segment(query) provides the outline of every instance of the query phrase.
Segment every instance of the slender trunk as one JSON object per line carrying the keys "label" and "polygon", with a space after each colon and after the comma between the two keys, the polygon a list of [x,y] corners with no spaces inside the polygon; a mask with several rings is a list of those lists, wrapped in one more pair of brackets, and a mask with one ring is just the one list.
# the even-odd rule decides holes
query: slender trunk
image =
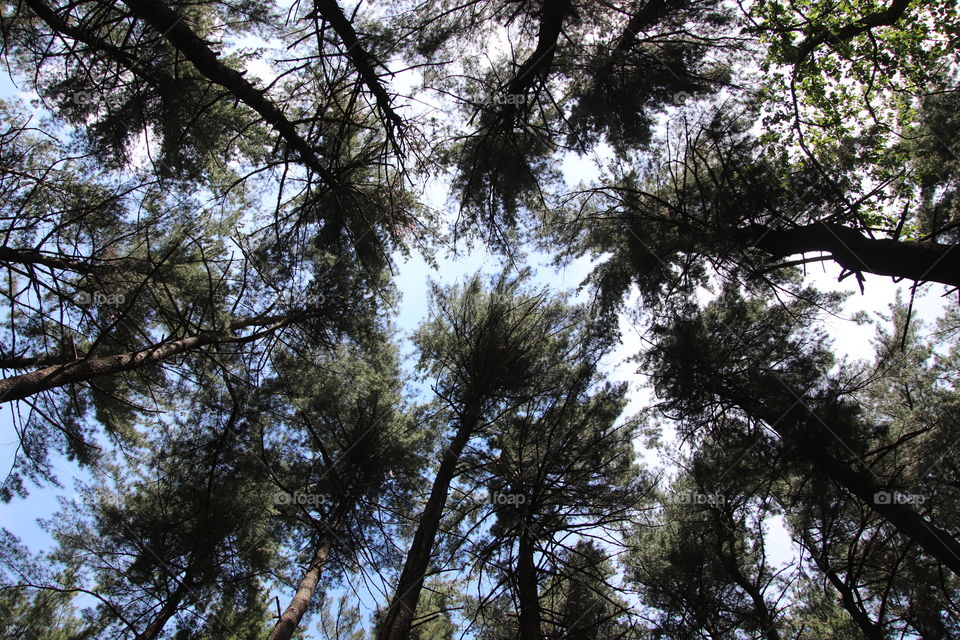
{"label": "slender trunk", "polygon": [[853,591],[830,566],[826,558],[818,550],[804,531],[802,536],[807,549],[817,566],[824,574],[840,596],[842,605],[861,630],[867,640],[885,640],[885,636],[880,625],[876,624],[858,604],[854,596]]}
{"label": "slender trunk", "polygon": [[[918,545],[928,554],[960,576],[960,545],[952,535],[926,519],[909,505],[890,500],[878,499],[877,495],[886,493],[875,481],[868,471],[854,469],[847,463],[834,457],[828,450],[829,442],[824,441],[821,425],[823,420],[800,402],[785,412],[767,406],[750,396],[728,389],[724,389],[717,392],[736,403],[746,412],[765,421],[786,442],[791,444],[816,469],[863,502],[884,518],[900,533]],[[771,381],[762,380],[756,388],[765,389],[774,388]]]}
{"label": "slender trunk", "polygon": [[[735,525],[731,515],[726,513],[728,523],[722,522],[720,511],[714,510],[714,518],[716,523],[718,539],[716,549],[721,561],[727,572],[736,584],[747,593],[753,603],[755,615],[762,634],[769,640],[781,640],[779,632],[776,628],[775,621],[759,587],[746,576],[739,565],[735,549],[735,541],[732,535]],[[729,547],[729,551],[724,550],[724,542]]]}
{"label": "slender trunk", "polygon": [[481,405],[477,402],[468,407],[457,431],[444,454],[432,487],[431,493],[420,519],[399,580],[395,596],[388,610],[378,635],[378,640],[407,640],[410,631],[446,502],[450,485],[456,473],[456,468],[464,448],[478,426]]}
{"label": "slender trunk", "polygon": [[309,605],[313,598],[324,566],[328,558],[335,537],[344,523],[349,512],[354,504],[351,487],[336,509],[335,514],[316,543],[310,563],[299,583],[294,596],[269,635],[267,640],[289,640],[297,629]]}
{"label": "slender trunk", "polygon": [[172,595],[166,601],[158,614],[142,632],[135,636],[135,640],[155,640],[161,633],[164,627],[171,617],[176,613],[185,597],[190,590],[191,570],[188,568],[179,584]]}
{"label": "slender trunk", "polygon": [[520,633],[521,640],[542,640],[541,623],[541,615],[537,582],[537,572],[534,560],[534,541],[532,533],[528,526],[524,526],[520,536],[517,564],[517,578],[520,609],[519,619]]}
{"label": "slender trunk", "polygon": [[[251,337],[237,338],[226,332],[210,330],[176,340],[155,344],[139,350],[99,357],[84,357],[61,364],[49,366],[27,373],[0,380],[0,402],[19,400],[49,389],[73,383],[86,381],[97,376],[113,374],[138,369],[161,361],[181,353],[215,343],[248,341]],[[228,325],[230,330],[271,325],[266,331],[271,331],[287,325],[305,316],[303,312],[284,316],[235,320]]]}

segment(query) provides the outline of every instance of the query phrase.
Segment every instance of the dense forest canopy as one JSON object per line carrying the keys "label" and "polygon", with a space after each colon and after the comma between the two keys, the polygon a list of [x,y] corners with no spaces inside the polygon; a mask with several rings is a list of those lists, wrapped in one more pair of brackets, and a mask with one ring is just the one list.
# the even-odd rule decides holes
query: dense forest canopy
{"label": "dense forest canopy", "polygon": [[[552,640],[944,640],[960,637],[960,297],[960,11],[951,0],[731,0],[285,1],[21,0],[0,4],[0,49],[13,89],[0,104],[0,423],[14,451],[0,490],[4,508],[33,503],[50,546],[0,530],[0,637],[25,640],[258,638]],[[416,329],[398,327],[399,271],[410,258],[460,273],[433,281]],[[812,270],[868,288],[890,279],[904,285],[881,315],[840,316],[845,299]],[[827,333],[828,321],[873,334],[871,357],[852,361]],[[590,269],[577,292],[532,267],[533,256]],[[612,378],[609,363],[626,342],[624,326],[636,331],[628,382]],[[466,273],[458,259],[487,251],[501,262],[493,273]],[[918,313],[920,297],[944,295],[941,317]],[[47,510],[43,497],[59,489],[60,505]]]}

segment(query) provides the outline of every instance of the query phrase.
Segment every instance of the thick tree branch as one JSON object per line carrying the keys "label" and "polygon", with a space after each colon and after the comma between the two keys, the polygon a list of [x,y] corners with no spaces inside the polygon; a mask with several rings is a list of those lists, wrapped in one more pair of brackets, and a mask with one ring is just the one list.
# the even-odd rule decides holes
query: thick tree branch
{"label": "thick tree branch", "polygon": [[836,30],[824,27],[817,28],[802,42],[797,46],[796,63],[802,62],[818,47],[828,42],[837,43],[851,39],[873,28],[881,26],[891,26],[901,18],[912,0],[893,0],[886,10],[870,14],[853,23]]}
{"label": "thick tree branch", "polygon": [[330,187],[338,184],[335,174],[325,167],[313,148],[300,134],[279,108],[265,96],[265,92],[256,88],[244,78],[242,73],[228,67],[219,60],[217,55],[204,40],[195,34],[177,13],[162,3],[145,0],[123,0],[135,16],[155,29],[195,66],[199,72],[216,84],[224,88],[237,99],[253,109],[280,134],[290,147],[298,153],[302,161],[317,173]]}
{"label": "thick tree branch", "polygon": [[[175,340],[154,344],[142,349],[107,356],[79,358],[60,365],[47,366],[32,372],[0,380],[0,402],[19,400],[46,390],[74,383],[86,381],[94,377],[139,369],[162,361],[178,354],[212,344],[244,342],[289,325],[308,316],[308,311],[301,311],[289,315],[238,319],[229,323],[224,331],[209,330]],[[262,331],[250,336],[239,338],[233,335],[232,331],[251,327],[266,327]]]}
{"label": "thick tree branch", "polygon": [[376,63],[360,43],[358,36],[350,21],[345,15],[336,0],[315,0],[314,5],[317,14],[329,23],[344,45],[347,54],[356,68],[362,81],[374,96],[383,119],[387,135],[397,152],[402,152],[395,136],[395,132],[403,132],[404,122],[392,108],[390,98],[375,69]]}
{"label": "thick tree branch", "polygon": [[847,270],[921,281],[938,282],[960,288],[960,249],[955,245],[886,239],[873,239],[852,228],[839,224],[822,222],[786,229],[774,229],[761,225],[751,225],[734,233],[739,239],[777,259],[808,252],[827,252],[831,258]]}
{"label": "thick tree branch", "polygon": [[8,247],[0,247],[0,263],[27,265],[38,265],[85,274],[99,273],[111,269],[105,265],[98,265],[82,259],[67,258],[43,253],[34,249],[20,249]]}
{"label": "thick tree branch", "polygon": [[632,16],[620,37],[614,50],[614,55],[617,56],[627,51],[634,43],[639,33],[654,25],[666,14],[668,9],[666,0],[647,0]]}
{"label": "thick tree branch", "polygon": [[[542,81],[550,69],[561,34],[563,23],[573,9],[572,0],[544,0],[540,16],[537,47],[521,64],[513,77],[507,84],[506,91],[507,96],[526,96],[536,83]],[[506,106],[504,111],[506,122],[512,122],[517,116],[517,105],[511,101]]]}
{"label": "thick tree branch", "polygon": [[42,0],[23,0],[25,4],[55,32],[70,39],[88,46],[92,49],[105,53],[142,78],[149,80],[155,80],[152,70],[138,63],[136,59],[123,49],[80,28],[71,25],[60,15]]}

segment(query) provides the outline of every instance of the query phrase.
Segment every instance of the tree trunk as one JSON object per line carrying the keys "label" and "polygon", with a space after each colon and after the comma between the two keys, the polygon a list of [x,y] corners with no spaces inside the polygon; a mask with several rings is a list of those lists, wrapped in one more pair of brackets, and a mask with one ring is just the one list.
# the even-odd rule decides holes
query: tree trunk
{"label": "tree trunk", "polygon": [[338,506],[334,516],[317,542],[309,566],[300,581],[294,596],[269,635],[267,640],[289,640],[297,629],[309,605],[312,600],[324,566],[328,558],[335,537],[344,523],[347,515],[354,505],[351,487]]}
{"label": "tree trunk", "polygon": [[[246,342],[252,337],[236,338],[227,332],[210,330],[176,340],[155,344],[140,350],[99,357],[84,357],[59,365],[48,366],[29,373],[13,376],[0,380],[0,402],[19,400],[49,389],[73,383],[86,381],[97,376],[113,374],[133,370],[157,363],[172,356],[207,345],[225,342]],[[286,316],[234,320],[228,326],[231,331],[254,326],[272,325],[266,331],[272,331],[292,323],[306,315],[303,311]]]}
{"label": "tree trunk", "polygon": [[445,452],[434,481],[429,499],[421,516],[398,583],[395,596],[386,613],[384,621],[378,634],[378,640],[407,640],[410,631],[446,502],[450,485],[456,474],[456,468],[463,450],[478,426],[481,404],[477,402],[468,407],[453,439]]}
{"label": "tree trunk", "polygon": [[827,560],[816,548],[807,534],[803,532],[802,537],[807,549],[817,566],[824,574],[840,596],[842,605],[861,630],[867,640],[885,640],[885,635],[880,625],[876,624],[857,603],[852,590],[830,566]]}
{"label": "tree trunk", "polygon": [[144,631],[135,636],[135,640],[155,640],[161,633],[164,627],[172,616],[177,612],[184,598],[190,590],[189,582],[191,578],[191,570],[188,568],[179,584],[169,599],[167,599],[157,616],[151,622]]}
{"label": "tree trunk", "polygon": [[525,523],[520,535],[517,565],[517,577],[520,612],[519,616],[520,636],[521,640],[542,640],[541,621],[541,615],[537,582],[537,572],[534,560],[534,541],[532,533]]}

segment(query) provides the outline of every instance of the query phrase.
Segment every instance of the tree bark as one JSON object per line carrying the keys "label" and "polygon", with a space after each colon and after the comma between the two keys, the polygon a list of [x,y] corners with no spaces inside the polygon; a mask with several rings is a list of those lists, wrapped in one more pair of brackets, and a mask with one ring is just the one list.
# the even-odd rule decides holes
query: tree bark
{"label": "tree bark", "polygon": [[550,68],[561,33],[563,22],[573,8],[571,0],[546,0],[543,4],[541,11],[537,45],[534,51],[522,63],[514,76],[508,84],[508,93],[526,93],[536,80],[543,77]]}
{"label": "tree bark", "polygon": [[395,596],[386,613],[384,621],[377,636],[378,640],[407,640],[410,631],[446,502],[450,485],[456,474],[456,468],[464,448],[477,428],[480,416],[480,403],[476,402],[467,407],[458,429],[445,452],[432,486],[431,493],[420,519],[399,580]]}
{"label": "tree bark", "polygon": [[735,233],[740,239],[775,258],[811,252],[827,252],[833,260],[849,271],[870,273],[919,281],[930,281],[960,287],[960,250],[957,245],[928,242],[902,241],[887,239],[872,239],[854,229],[840,224],[822,222],[786,229],[773,229],[760,225],[751,225]]}
{"label": "tree bark", "polygon": [[537,572],[534,560],[534,539],[528,525],[524,524],[520,535],[517,565],[517,579],[520,610],[519,616],[520,636],[522,640],[542,640],[541,617],[537,579]]}
{"label": "tree bark", "polygon": [[310,563],[299,583],[294,596],[269,635],[267,640],[289,640],[297,629],[309,605],[313,599],[323,568],[328,558],[335,537],[345,522],[347,514],[353,508],[352,486],[338,506],[335,514],[331,521],[316,543]]}
{"label": "tree bark", "polygon": [[0,380],[0,402],[8,402],[22,399],[46,390],[77,382],[83,382],[95,377],[138,369],[161,361],[181,353],[212,344],[231,342],[243,342],[288,325],[306,316],[305,311],[284,316],[274,316],[262,318],[245,318],[232,321],[228,326],[230,331],[255,326],[269,326],[263,332],[239,339],[226,331],[204,331],[192,336],[152,345],[143,349],[105,356],[79,358],[63,364],[49,366],[27,373]]}

